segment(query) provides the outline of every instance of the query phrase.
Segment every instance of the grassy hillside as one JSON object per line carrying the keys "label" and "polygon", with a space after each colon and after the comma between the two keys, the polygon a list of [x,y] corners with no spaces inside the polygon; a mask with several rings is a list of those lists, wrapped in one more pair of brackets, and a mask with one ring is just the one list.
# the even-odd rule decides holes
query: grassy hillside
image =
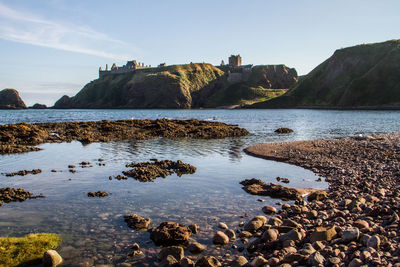
{"label": "grassy hillside", "polygon": [[[142,69],[127,73],[104,76],[87,84],[82,90],[73,97],[64,96],[57,101],[53,108],[173,108],[180,109],[208,107],[217,107],[231,105],[243,105],[266,100],[281,95],[286,91],[279,88],[287,88],[297,81],[297,72],[283,65],[256,66],[249,72],[243,74],[243,82],[235,83],[229,81],[230,70],[225,72],[210,64],[188,64],[186,65],[177,65],[159,68]],[[231,69],[241,75],[241,68]]]}
{"label": "grassy hillside", "polygon": [[258,108],[295,107],[313,106],[320,107],[366,107],[370,106],[379,107],[400,106],[400,40],[387,41],[387,42],[371,44],[361,45],[338,50],[328,59],[313,70],[306,76],[294,87],[282,96],[269,101],[255,104],[251,107]]}

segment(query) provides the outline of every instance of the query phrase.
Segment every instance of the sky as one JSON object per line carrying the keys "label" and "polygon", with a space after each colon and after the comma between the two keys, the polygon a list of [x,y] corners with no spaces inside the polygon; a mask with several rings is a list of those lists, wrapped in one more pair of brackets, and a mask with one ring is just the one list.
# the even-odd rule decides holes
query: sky
{"label": "sky", "polygon": [[266,0],[204,0],[200,1],[176,0],[152,0],[148,1],[126,0],[113,1],[93,0],[0,0],[0,88],[16,88],[27,105],[40,103],[51,106],[63,95],[73,96],[89,82],[98,78],[98,68],[115,63],[120,66],[133,59],[154,67],[164,61],[167,65],[203,62],[219,65],[222,59],[226,62],[231,54],[241,54],[243,64],[283,64],[296,69],[299,75],[306,74],[333,54],[334,50],[359,44],[379,42],[400,38],[400,0],[337,0],[333,1],[305,0],[272,1]]}

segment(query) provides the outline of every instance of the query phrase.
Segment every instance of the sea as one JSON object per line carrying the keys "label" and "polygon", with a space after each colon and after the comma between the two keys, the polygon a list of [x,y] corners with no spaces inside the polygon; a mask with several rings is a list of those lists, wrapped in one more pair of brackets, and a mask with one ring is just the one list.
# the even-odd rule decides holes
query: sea
{"label": "sea", "polygon": [[[117,142],[82,144],[78,142],[39,145],[42,151],[19,154],[0,155],[0,174],[23,170],[42,169],[42,174],[8,177],[0,175],[0,187],[22,188],[37,195],[42,194],[46,197],[4,204],[0,208],[0,236],[21,236],[31,233],[48,232],[61,234],[62,241],[57,251],[63,256],[66,266],[94,266],[98,265],[121,266],[129,264],[133,266],[156,266],[159,249],[151,240],[149,232],[141,232],[128,228],[123,216],[127,214],[136,214],[151,219],[151,226],[155,227],[165,221],[175,221],[186,225],[198,224],[200,231],[191,238],[207,246],[202,255],[222,256],[240,254],[232,245],[243,246],[240,239],[223,248],[213,246],[212,239],[219,222],[223,222],[236,231],[240,222],[245,222],[257,215],[263,215],[262,208],[265,204],[279,208],[282,203],[292,203],[270,198],[250,195],[243,191],[239,181],[248,178],[258,178],[268,182],[279,183],[277,177],[289,177],[290,183],[285,186],[300,188],[327,188],[327,183],[312,172],[296,166],[252,157],[242,152],[245,147],[260,143],[335,138],[386,133],[400,131],[400,111],[363,111],[289,109],[285,110],[119,110],[0,110],[0,124],[48,122],[147,119],[194,119],[223,122],[245,128],[252,134],[247,136],[212,140],[192,139],[175,139],[129,140]],[[173,175],[157,179],[153,182],[143,183],[130,178],[126,180],[108,179],[123,173],[126,163],[148,161],[152,158],[178,160],[194,165],[198,169],[195,173],[181,176]],[[146,257],[133,258],[128,256],[133,243],[138,243]],[[88,198],[87,192],[106,191],[111,195],[103,198]],[[278,134],[273,131],[281,126],[295,130],[289,134]],[[83,161],[89,161],[92,167],[83,168],[78,164]],[[70,173],[67,165],[76,165],[76,173]],[[198,256],[185,251],[185,255],[195,260]],[[100,157],[105,161],[99,162]]]}

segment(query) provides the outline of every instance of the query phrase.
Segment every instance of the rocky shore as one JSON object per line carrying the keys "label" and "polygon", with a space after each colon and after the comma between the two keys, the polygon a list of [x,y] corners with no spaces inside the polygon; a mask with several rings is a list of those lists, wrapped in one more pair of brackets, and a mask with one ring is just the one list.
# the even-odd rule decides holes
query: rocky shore
{"label": "rocky shore", "polygon": [[40,123],[30,124],[26,123],[14,124],[0,125],[0,154],[20,153],[40,150],[34,146],[44,143],[53,143],[77,141],[84,143],[116,141],[134,139],[148,139],[160,137],[169,138],[202,138],[206,139],[215,138],[221,138],[239,136],[244,136],[250,134],[247,130],[236,126],[218,122],[211,122],[195,120],[176,120],[161,119],[157,120],[139,120],[101,121],[79,122],[49,123]]}
{"label": "rocky shore", "polygon": [[[306,168],[324,177],[329,184],[326,197],[312,196],[306,200],[296,200],[293,205],[283,204],[277,214],[268,220],[254,218],[249,222],[258,221],[257,228],[252,228],[250,240],[246,245],[248,259],[252,266],[297,266],[301,265],[318,266],[400,266],[400,226],[399,222],[400,202],[400,133],[341,139],[262,144],[246,148],[247,154],[267,159],[289,163]],[[238,260],[234,260],[229,264],[236,264]],[[268,212],[273,209],[263,208]]]}

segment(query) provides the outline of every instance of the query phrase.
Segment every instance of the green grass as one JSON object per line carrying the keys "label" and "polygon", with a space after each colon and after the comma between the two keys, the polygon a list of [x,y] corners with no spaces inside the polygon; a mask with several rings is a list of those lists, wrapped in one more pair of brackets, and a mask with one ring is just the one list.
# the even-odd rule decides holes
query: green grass
{"label": "green grass", "polygon": [[60,241],[61,241],[60,237],[56,234],[48,233],[39,233],[37,234],[30,234],[23,237],[0,237],[0,266],[3,267],[22,266],[26,266],[30,264],[35,264],[40,263],[44,253],[48,250],[57,248]]}

